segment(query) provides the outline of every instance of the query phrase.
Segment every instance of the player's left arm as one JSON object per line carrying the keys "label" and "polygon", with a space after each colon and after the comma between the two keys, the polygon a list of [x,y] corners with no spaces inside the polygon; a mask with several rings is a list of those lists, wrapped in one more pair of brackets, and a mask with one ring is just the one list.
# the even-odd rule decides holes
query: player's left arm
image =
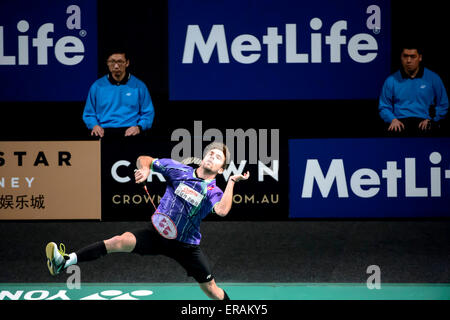
{"label": "player's left arm", "polygon": [[227,184],[226,188],[223,194],[222,198],[219,202],[215,204],[214,208],[214,212],[220,216],[225,217],[229,212],[232,206],[232,202],[233,196],[234,185],[238,182],[242,180],[247,180],[251,174],[247,171],[244,175],[235,175],[230,177]]}

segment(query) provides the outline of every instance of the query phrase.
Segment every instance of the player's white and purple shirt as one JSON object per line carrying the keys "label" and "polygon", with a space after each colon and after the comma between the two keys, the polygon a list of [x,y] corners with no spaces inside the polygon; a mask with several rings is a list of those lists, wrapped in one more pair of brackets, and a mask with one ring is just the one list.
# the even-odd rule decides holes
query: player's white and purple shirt
{"label": "player's white and purple shirt", "polygon": [[165,193],[156,211],[164,214],[169,217],[176,227],[176,239],[181,242],[198,245],[201,239],[200,226],[201,221],[212,211],[215,204],[220,201],[223,195],[223,191],[217,187],[215,179],[211,180],[206,180],[196,177],[195,169],[191,167],[171,159],[155,159],[152,164],[151,168],[154,172],[161,173],[167,181],[167,185]]}

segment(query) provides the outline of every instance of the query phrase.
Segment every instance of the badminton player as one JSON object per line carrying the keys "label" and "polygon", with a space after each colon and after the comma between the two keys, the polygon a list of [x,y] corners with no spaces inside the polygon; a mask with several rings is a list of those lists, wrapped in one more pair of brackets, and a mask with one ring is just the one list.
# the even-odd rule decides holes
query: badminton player
{"label": "badminton player", "polygon": [[200,229],[200,223],[211,211],[223,217],[227,215],[232,205],[233,189],[236,182],[249,179],[249,171],[242,175],[234,175],[229,178],[224,193],[217,187],[215,179],[217,174],[222,174],[229,162],[230,156],[228,149],[224,144],[214,142],[205,148],[204,155],[199,167],[195,169],[170,159],[157,159],[147,156],[140,156],[137,160],[137,169],[135,173],[135,183],[145,183],[151,170],[162,174],[167,182],[166,191],[160,202],[147,227],[118,235],[106,240],[93,243],[75,252],[65,254],[65,246],[61,243],[59,249],[54,241],[46,245],[47,266],[51,274],[55,275],[71,265],[82,262],[95,260],[107,254],[118,252],[125,252],[143,255],[165,255],[175,260],[186,270],[188,275],[194,278],[209,298],[220,300],[229,300],[226,292],[217,286],[207,259],[200,247],[201,236]]}

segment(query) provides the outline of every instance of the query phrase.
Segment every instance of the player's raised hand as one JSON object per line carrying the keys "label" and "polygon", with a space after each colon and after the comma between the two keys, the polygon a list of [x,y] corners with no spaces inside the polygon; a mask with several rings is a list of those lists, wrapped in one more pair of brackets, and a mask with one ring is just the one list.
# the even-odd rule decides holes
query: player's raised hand
{"label": "player's raised hand", "polygon": [[229,178],[233,180],[236,182],[243,180],[247,180],[250,176],[250,174],[248,170],[247,172],[242,175],[234,175]]}

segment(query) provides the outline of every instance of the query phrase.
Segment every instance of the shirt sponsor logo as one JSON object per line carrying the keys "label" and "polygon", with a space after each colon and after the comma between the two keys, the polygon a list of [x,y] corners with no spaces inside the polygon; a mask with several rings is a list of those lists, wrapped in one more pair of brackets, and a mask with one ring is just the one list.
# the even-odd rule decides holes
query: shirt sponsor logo
{"label": "shirt sponsor logo", "polygon": [[196,207],[200,204],[204,197],[204,196],[195,190],[188,186],[183,183],[180,183],[180,184],[175,191],[175,194],[191,204]]}

